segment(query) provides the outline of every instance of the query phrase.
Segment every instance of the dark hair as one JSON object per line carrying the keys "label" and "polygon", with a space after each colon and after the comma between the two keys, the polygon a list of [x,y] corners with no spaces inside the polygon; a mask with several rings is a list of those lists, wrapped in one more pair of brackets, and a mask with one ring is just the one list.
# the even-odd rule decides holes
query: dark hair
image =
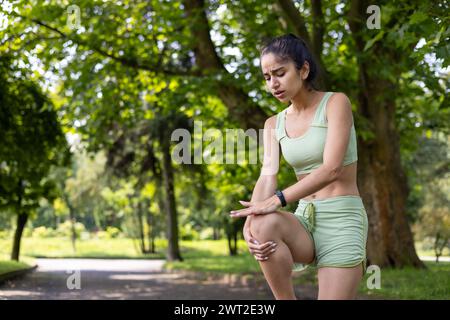
{"label": "dark hair", "polygon": [[286,62],[290,60],[294,63],[297,69],[301,69],[306,60],[309,64],[309,72],[308,76],[305,80],[310,87],[316,88],[314,81],[317,75],[317,66],[309,49],[304,40],[291,33],[271,39],[265,43],[260,52],[261,57],[266,54],[272,53],[279,57],[282,62]]}

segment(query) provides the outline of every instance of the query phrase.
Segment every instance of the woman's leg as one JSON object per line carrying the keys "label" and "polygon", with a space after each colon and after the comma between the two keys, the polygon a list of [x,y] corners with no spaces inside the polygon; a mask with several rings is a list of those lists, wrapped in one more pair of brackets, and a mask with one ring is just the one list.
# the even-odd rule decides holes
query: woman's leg
{"label": "woman's leg", "polygon": [[260,266],[269,285],[276,299],[296,299],[292,282],[292,269],[294,261],[301,263],[309,263],[313,261],[314,257],[314,244],[303,226],[294,215],[288,212],[279,211],[270,214],[260,215],[255,215],[252,219],[250,225],[250,230],[253,236],[261,243],[268,241],[273,241],[277,244],[275,252],[269,255],[267,260],[263,261],[259,261]]}
{"label": "woman's leg", "polygon": [[319,288],[318,299],[321,300],[328,300],[355,299],[356,297],[359,284],[362,278],[362,264],[355,267],[323,267],[319,268],[318,275]]}

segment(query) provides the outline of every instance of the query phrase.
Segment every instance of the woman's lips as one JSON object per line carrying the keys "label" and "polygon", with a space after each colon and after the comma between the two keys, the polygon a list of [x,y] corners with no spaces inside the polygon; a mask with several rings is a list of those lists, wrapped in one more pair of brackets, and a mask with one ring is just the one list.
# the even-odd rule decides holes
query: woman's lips
{"label": "woman's lips", "polygon": [[279,91],[281,92],[276,93],[278,92],[275,92],[275,96],[278,97],[284,96],[283,95],[285,91]]}

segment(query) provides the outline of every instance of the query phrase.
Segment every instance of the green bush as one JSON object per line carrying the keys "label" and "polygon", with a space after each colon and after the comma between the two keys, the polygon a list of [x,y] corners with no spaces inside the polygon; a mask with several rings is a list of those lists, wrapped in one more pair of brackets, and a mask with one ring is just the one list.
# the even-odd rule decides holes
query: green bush
{"label": "green bush", "polygon": [[52,228],[48,228],[44,226],[40,226],[33,229],[32,233],[32,237],[41,238],[47,238],[54,237],[57,235],[56,230],[55,230]]}
{"label": "green bush", "polygon": [[10,239],[12,236],[12,232],[9,230],[0,230],[0,239]]}
{"label": "green bush", "polygon": [[[71,222],[70,220],[66,220],[66,221],[58,225],[56,232],[56,235],[59,236],[67,237],[71,237],[72,233],[72,227]],[[80,238],[82,232],[85,232],[86,230],[85,226],[81,223],[76,221],[75,226],[75,233],[77,238]]]}
{"label": "green bush", "polygon": [[102,240],[106,239],[110,239],[110,237],[106,231],[98,231],[94,233],[94,238]]}
{"label": "green bush", "polygon": [[202,229],[199,233],[199,240],[213,240],[214,236],[214,231],[212,227]]}
{"label": "green bush", "polygon": [[24,228],[22,236],[25,237],[31,237],[33,230],[31,228],[25,227],[27,228]]}
{"label": "green bush", "polygon": [[114,238],[118,238],[122,236],[121,230],[115,227],[109,226],[106,229],[106,233],[109,237],[109,238],[113,239]]}
{"label": "green bush", "polygon": [[99,231],[95,232],[95,238],[100,239],[110,239],[123,238],[123,234],[122,234],[121,230],[115,227],[108,226],[105,231]]}
{"label": "green bush", "polygon": [[194,240],[198,240],[200,239],[199,234],[195,229],[194,230],[190,224],[185,224],[187,225],[182,225],[180,229],[180,236],[181,240],[190,241]]}

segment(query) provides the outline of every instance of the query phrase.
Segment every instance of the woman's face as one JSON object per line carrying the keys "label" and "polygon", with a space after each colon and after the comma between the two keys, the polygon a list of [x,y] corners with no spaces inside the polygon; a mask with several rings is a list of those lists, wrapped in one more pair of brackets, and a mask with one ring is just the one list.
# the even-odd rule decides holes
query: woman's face
{"label": "woman's face", "polygon": [[290,60],[283,62],[277,56],[272,53],[266,53],[261,58],[261,66],[266,85],[274,97],[283,102],[289,102],[305,85],[305,79],[307,78],[309,71],[309,67],[308,62],[305,62],[301,70],[296,69],[294,62]]}

